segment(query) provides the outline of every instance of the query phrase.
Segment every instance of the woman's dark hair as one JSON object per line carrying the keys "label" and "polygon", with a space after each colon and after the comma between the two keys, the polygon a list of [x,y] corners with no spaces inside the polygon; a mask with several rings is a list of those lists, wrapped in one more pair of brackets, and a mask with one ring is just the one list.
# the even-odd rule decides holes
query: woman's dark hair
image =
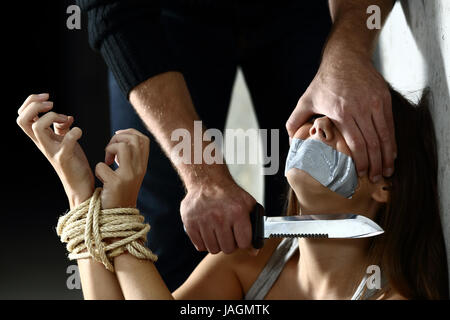
{"label": "woman's dark hair", "polygon": [[[397,157],[395,161],[395,171],[392,177],[388,179],[390,183],[390,198],[386,204],[382,205],[377,213],[375,221],[384,229],[385,233],[372,239],[368,254],[368,263],[379,265],[391,287],[404,297],[408,299],[449,299],[449,294],[447,264],[444,238],[439,211],[438,182],[438,166],[435,131],[429,108],[429,92],[425,91],[419,103],[415,105],[409,101],[394,89],[390,88],[397,146]],[[288,214],[299,214],[298,201],[291,189],[288,201]]]}

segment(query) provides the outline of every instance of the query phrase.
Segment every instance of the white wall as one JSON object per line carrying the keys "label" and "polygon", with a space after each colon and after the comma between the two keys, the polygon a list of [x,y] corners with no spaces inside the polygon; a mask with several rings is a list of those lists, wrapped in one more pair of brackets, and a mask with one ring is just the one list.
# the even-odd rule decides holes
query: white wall
{"label": "white wall", "polygon": [[432,107],[432,111],[438,143],[439,163],[439,182],[441,209],[447,248],[447,257],[450,267],[450,109],[450,0],[411,0],[407,1],[397,1],[380,35],[378,50],[375,59],[383,76],[399,91],[414,100],[420,96],[421,88],[430,87],[434,103]]}
{"label": "white wall", "polygon": [[[259,129],[251,98],[241,70],[239,67],[238,69],[231,99],[230,108],[226,124],[226,129],[237,129],[241,128],[245,131],[248,129]],[[237,183],[248,192],[260,203],[264,206],[264,189],[263,168],[261,164],[228,164],[230,172]],[[262,154],[261,150],[262,146],[261,141],[259,141],[258,155],[259,163],[262,163]],[[236,152],[249,152],[244,150],[236,150]]]}

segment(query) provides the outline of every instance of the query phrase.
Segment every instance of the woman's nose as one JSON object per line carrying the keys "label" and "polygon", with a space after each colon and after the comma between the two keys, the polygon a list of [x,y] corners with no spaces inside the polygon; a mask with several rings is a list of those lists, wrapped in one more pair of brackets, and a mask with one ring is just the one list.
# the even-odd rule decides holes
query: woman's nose
{"label": "woman's nose", "polygon": [[326,117],[322,117],[315,119],[315,120],[309,131],[310,136],[320,140],[323,141],[330,141],[334,138],[333,129],[333,125],[331,121]]}

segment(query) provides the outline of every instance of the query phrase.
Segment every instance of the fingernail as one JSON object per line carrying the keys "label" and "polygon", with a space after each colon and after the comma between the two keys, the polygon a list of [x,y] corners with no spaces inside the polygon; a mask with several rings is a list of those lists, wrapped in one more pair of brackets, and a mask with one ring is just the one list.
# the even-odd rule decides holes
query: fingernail
{"label": "fingernail", "polygon": [[363,177],[368,173],[365,171],[362,171],[358,172],[359,177]]}
{"label": "fingernail", "polygon": [[42,93],[38,95],[38,98],[44,98],[48,97],[48,93]]}
{"label": "fingernail", "polygon": [[394,170],[392,169],[394,168],[386,168],[383,173],[384,176],[389,177],[392,175]]}
{"label": "fingernail", "polygon": [[379,182],[381,180],[381,176],[379,175],[376,176],[372,178],[372,182],[375,183]]}
{"label": "fingernail", "polygon": [[41,103],[45,106],[50,106],[54,103],[50,101],[45,101]]}

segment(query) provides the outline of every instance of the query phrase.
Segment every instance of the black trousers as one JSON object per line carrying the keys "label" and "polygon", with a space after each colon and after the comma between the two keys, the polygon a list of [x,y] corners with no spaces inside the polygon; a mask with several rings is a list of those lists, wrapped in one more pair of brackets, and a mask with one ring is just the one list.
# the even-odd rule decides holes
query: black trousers
{"label": "black trousers", "polygon": [[[238,66],[242,69],[261,129],[279,129],[280,166],[277,175],[265,175],[265,207],[267,215],[281,215],[286,201],[287,182],[284,176],[285,159],[289,146],[285,124],[297,102],[316,74],[320,61],[322,49],[331,27],[331,22],[326,0],[312,1],[283,1],[278,6],[260,5],[236,5],[221,9],[201,8],[172,8],[164,10],[161,20],[174,56],[185,78],[196,109],[204,125],[209,128],[224,129],[232,90]],[[135,128],[147,134],[151,140],[149,166],[139,195],[138,206],[152,227],[148,237],[148,246],[160,257],[156,265],[171,292],[183,283],[205,254],[196,251],[183,229],[179,211],[180,203],[185,194],[183,185],[169,161],[117,86],[114,77],[109,74],[111,127],[113,131],[125,128]]]}

